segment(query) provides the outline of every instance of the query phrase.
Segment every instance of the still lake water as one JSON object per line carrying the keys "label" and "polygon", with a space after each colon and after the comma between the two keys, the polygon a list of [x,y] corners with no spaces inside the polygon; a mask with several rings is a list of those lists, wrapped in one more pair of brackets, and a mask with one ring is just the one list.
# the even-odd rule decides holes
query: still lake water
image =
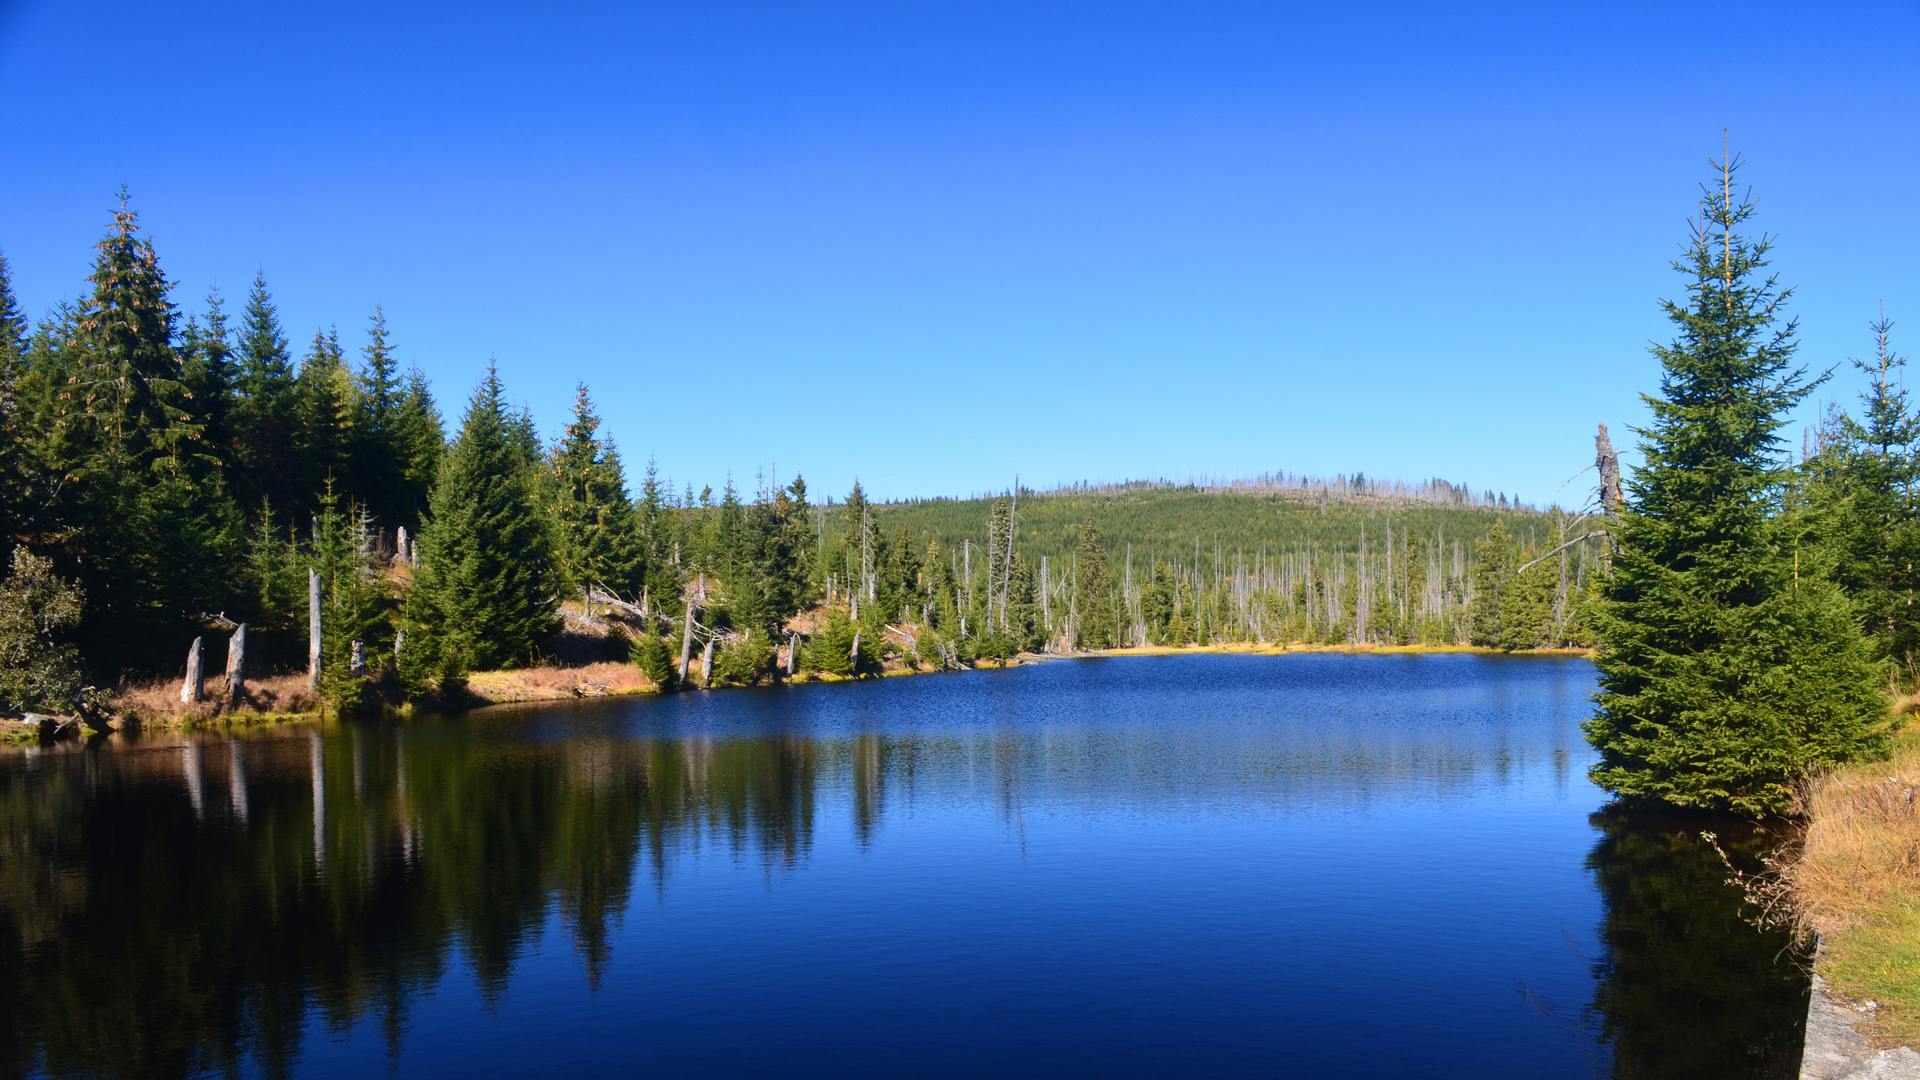
{"label": "still lake water", "polygon": [[1587,661],[1440,656],[1131,657],[862,684],[619,699],[222,737],[166,735],[0,754],[0,1071],[16,1075],[573,1075],[1795,1077],[1807,984],[1782,938],[1746,924],[1724,867],[1697,834],[1712,827],[1738,860],[1758,856],[1774,839],[1742,822],[1620,817],[1583,775],[1592,758],[1578,730],[1594,680]]}

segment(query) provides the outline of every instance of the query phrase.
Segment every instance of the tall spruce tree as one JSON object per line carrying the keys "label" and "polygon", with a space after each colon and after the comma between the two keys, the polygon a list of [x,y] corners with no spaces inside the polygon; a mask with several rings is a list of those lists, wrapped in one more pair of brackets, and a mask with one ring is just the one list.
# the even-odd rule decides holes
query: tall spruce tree
{"label": "tall spruce tree", "polygon": [[28,460],[21,414],[20,392],[27,346],[27,322],[20,312],[13,288],[10,269],[4,254],[0,252],[0,546],[8,546],[23,533],[28,502]]}
{"label": "tall spruce tree", "polygon": [[445,437],[441,416],[424,375],[415,367],[410,369],[393,417],[394,444],[402,462],[402,485],[395,524],[416,526],[426,510],[429,495],[445,453]]}
{"label": "tall spruce tree", "polygon": [[1073,599],[1074,645],[1083,648],[1107,648],[1114,642],[1115,627],[1110,580],[1104,544],[1104,536],[1093,518],[1089,517],[1083,523],[1073,569]]}
{"label": "tall spruce tree", "polygon": [[1700,216],[1676,269],[1687,279],[1687,299],[1661,304],[1677,331],[1672,343],[1653,349],[1664,370],[1659,394],[1645,397],[1654,419],[1640,434],[1645,464],[1632,478],[1616,532],[1618,547],[1595,619],[1600,634],[1598,712],[1584,728],[1600,755],[1591,778],[1622,798],[1766,815],[1786,808],[1794,782],[1807,770],[1878,752],[1885,746],[1887,702],[1877,688],[1883,680],[1841,591],[1818,576],[1796,574],[1791,530],[1773,517],[1783,469],[1777,431],[1813,386],[1792,363],[1795,327],[1780,311],[1791,292],[1758,275],[1768,263],[1769,239],[1750,240],[1736,231],[1755,211],[1750,199],[1732,191],[1738,159],[1727,158],[1703,189]]}
{"label": "tall spruce tree", "polygon": [[350,428],[350,453],[352,488],[382,530],[418,523],[412,495],[407,489],[408,454],[399,429],[405,391],[397,374],[383,310],[377,306],[371,319],[361,367],[357,375]]}
{"label": "tall spruce tree", "polygon": [[334,479],[350,497],[357,500],[363,496],[357,485],[349,482],[355,388],[335,331],[316,331],[308,353],[302,362],[297,381],[300,465],[303,479],[299,499],[303,513],[317,509],[318,495],[329,479]]}
{"label": "tall spruce tree", "polygon": [[238,337],[237,399],[234,420],[239,446],[240,470],[246,480],[241,493],[250,503],[265,497],[279,512],[291,512],[314,494],[304,488],[306,477],[298,455],[299,405],[291,354],[262,270],[252,282]]}
{"label": "tall spruce tree", "polygon": [[1802,464],[1799,507],[1806,546],[1820,548],[1820,562],[1853,600],[1857,614],[1877,656],[1892,663],[1897,674],[1911,687],[1920,677],[1920,610],[1915,607],[1915,565],[1920,562],[1920,520],[1916,519],[1915,486],[1920,483],[1920,460],[1914,443],[1920,442],[1920,418],[1913,413],[1901,377],[1907,359],[1890,349],[1891,322],[1883,318],[1871,325],[1877,351],[1872,361],[1854,361],[1870,382],[1861,397],[1861,419],[1835,410],[1821,427],[1819,451]]}
{"label": "tall spruce tree", "polygon": [[192,422],[197,425],[203,453],[224,469],[235,460],[233,419],[236,373],[223,299],[216,288],[208,293],[204,325],[190,316],[180,344],[182,371],[181,379],[186,393],[186,409]]}
{"label": "tall spruce tree", "polygon": [[634,517],[618,452],[609,440],[598,434],[601,423],[584,384],[577,386],[573,417],[549,454],[546,510],[553,524],[557,563],[573,588],[582,589],[599,584],[621,592],[638,591],[638,556]]}
{"label": "tall spruce tree", "polygon": [[467,671],[530,662],[553,627],[559,587],[547,524],[533,501],[533,477],[516,446],[498,372],[492,367],[470,400],[457,437],[450,446],[429,502],[429,515],[420,534],[420,562],[409,610],[409,646],[429,651],[432,670],[443,684],[454,683]]}

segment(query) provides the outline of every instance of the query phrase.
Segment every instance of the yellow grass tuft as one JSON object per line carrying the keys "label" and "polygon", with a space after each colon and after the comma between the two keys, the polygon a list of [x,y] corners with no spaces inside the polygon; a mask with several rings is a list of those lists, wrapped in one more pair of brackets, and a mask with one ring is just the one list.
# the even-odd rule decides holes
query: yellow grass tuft
{"label": "yellow grass tuft", "polygon": [[1873,1000],[1880,1004],[1874,1035],[1882,1041],[1907,1044],[1920,1037],[1920,801],[1920,732],[1910,731],[1898,738],[1889,760],[1845,767],[1812,781],[1804,797],[1808,823],[1800,858],[1786,871],[1796,910],[1804,925],[1820,934],[1825,945],[1819,968],[1837,993],[1857,1001]]}

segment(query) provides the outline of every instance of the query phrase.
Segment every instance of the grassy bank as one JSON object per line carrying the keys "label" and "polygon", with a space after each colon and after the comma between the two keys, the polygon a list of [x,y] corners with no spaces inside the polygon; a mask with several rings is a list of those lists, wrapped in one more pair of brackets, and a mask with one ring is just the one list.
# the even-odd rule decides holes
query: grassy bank
{"label": "grassy bank", "polygon": [[1798,916],[1824,941],[1818,968],[1834,993],[1857,1004],[1872,1001],[1880,1004],[1870,1030],[1878,1043],[1909,1046],[1920,1040],[1920,806],[1916,806],[1916,787],[1920,785],[1920,731],[1910,730],[1899,736],[1889,760],[1843,768],[1813,782],[1807,794],[1807,828],[1802,853],[1787,875]]}

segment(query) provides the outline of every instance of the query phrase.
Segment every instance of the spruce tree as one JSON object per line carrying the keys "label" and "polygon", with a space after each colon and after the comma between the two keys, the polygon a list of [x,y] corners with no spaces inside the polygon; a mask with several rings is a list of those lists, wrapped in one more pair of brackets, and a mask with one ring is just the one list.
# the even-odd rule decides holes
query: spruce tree
{"label": "spruce tree", "polygon": [[601,585],[620,592],[638,591],[637,557],[634,518],[618,453],[609,440],[597,434],[601,423],[583,383],[577,387],[573,418],[549,453],[546,511],[552,520],[557,564],[574,589]]}
{"label": "spruce tree", "polygon": [[1883,670],[1872,661],[1846,598],[1827,580],[1795,573],[1791,528],[1772,517],[1783,472],[1778,434],[1788,411],[1814,387],[1792,363],[1795,327],[1780,310],[1791,292],[1762,277],[1771,241],[1734,232],[1754,213],[1750,199],[1732,194],[1737,160],[1727,159],[1704,189],[1699,220],[1676,268],[1687,280],[1687,299],[1661,304],[1677,331],[1672,343],[1653,349],[1664,370],[1659,394],[1645,397],[1654,419],[1640,434],[1645,464],[1632,478],[1616,530],[1617,552],[1595,616],[1600,638],[1598,712],[1585,727],[1601,758],[1590,773],[1598,785],[1626,799],[1767,815],[1786,809],[1794,783],[1805,771],[1879,752],[1885,746],[1887,702],[1878,690]]}
{"label": "spruce tree", "polygon": [[236,394],[235,385],[236,373],[223,299],[216,288],[208,293],[204,326],[190,316],[181,344],[182,380],[187,399],[185,407],[190,419],[199,429],[199,438],[204,454],[213,459],[224,469],[235,460],[233,416]]}
{"label": "spruce tree", "polygon": [[302,361],[297,381],[299,432],[297,441],[303,480],[300,496],[301,509],[310,511],[317,506],[317,495],[330,477],[338,481],[349,495],[358,498],[364,494],[349,479],[355,387],[335,332],[316,330],[309,352]]}
{"label": "spruce tree", "polygon": [[298,450],[299,406],[292,361],[276,310],[261,271],[251,285],[238,339],[237,401],[234,422],[239,444],[240,468],[245,480],[241,493],[251,502],[264,497],[283,512],[293,512],[311,498]]}
{"label": "spruce tree", "polygon": [[367,345],[362,349],[363,362],[357,376],[350,429],[351,487],[383,530],[416,524],[417,517],[406,475],[409,457],[401,436],[400,423],[405,391],[397,374],[383,310],[377,306],[370,320]]}
{"label": "spruce tree", "polygon": [[498,375],[492,367],[473,395],[429,501],[429,514],[420,534],[420,563],[409,611],[409,648],[415,640],[433,656],[433,670],[443,684],[454,683],[467,671],[533,661],[543,639],[553,628],[560,581],[553,565],[548,526],[533,501],[533,478],[515,445]]}
{"label": "spruce tree", "polygon": [[1089,516],[1083,523],[1073,570],[1075,646],[1082,648],[1107,648],[1113,643],[1115,629],[1110,580],[1106,562],[1103,534],[1094,520]]}
{"label": "spruce tree", "polygon": [[393,421],[395,450],[402,462],[400,495],[396,500],[394,526],[405,525],[415,528],[426,510],[427,500],[445,452],[445,437],[441,416],[424,375],[415,367],[410,370],[396,407]]}
{"label": "spruce tree", "polygon": [[20,395],[27,345],[27,324],[19,309],[12,285],[10,269],[4,254],[0,252],[0,544],[8,544],[25,531],[23,527],[28,500],[28,456]]}
{"label": "spruce tree", "polygon": [[1920,610],[1916,610],[1914,565],[1920,562],[1920,520],[1916,520],[1915,486],[1920,483],[1920,460],[1914,444],[1920,441],[1920,418],[1913,414],[1900,376],[1907,360],[1890,349],[1891,322],[1883,318],[1871,325],[1876,341],[1876,358],[1854,364],[1869,377],[1859,421],[1841,411],[1831,414],[1821,428],[1820,449],[1803,464],[1797,508],[1803,520],[1798,530],[1810,557],[1818,547],[1820,560],[1851,599],[1877,657],[1890,661],[1910,685],[1920,677]]}

